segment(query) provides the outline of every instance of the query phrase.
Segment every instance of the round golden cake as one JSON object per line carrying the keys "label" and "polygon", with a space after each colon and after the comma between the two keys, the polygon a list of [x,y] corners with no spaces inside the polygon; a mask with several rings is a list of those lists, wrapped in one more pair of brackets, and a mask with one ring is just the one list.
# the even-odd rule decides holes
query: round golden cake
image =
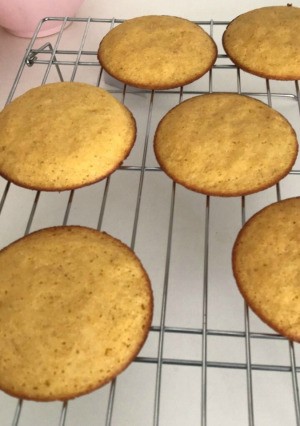
{"label": "round golden cake", "polygon": [[243,14],[234,19],[228,26],[223,35],[223,44],[225,51],[233,62],[242,69],[248,72],[265,78],[283,80],[298,80],[300,76],[300,8],[287,5],[289,6],[273,6],[256,9]]}
{"label": "round golden cake", "polygon": [[66,400],[95,390],[113,379],[132,362],[145,341],[151,324],[153,307],[152,292],[148,276],[139,260],[131,249],[108,234],[80,226],[62,226],[37,231],[13,243],[0,251],[0,389],[14,396],[37,401]]}
{"label": "round golden cake", "polygon": [[101,180],[116,170],[130,152],[136,138],[136,123],[130,111],[110,94],[102,89],[85,83],[66,82],[62,83],[52,83],[31,89],[7,105],[0,114],[0,174],[7,179],[21,186],[37,190],[56,191],[78,188]]}
{"label": "round golden cake", "polygon": [[99,62],[108,73],[120,81],[133,86],[148,89],[166,89],[178,87],[189,83],[201,77],[212,67],[217,57],[217,48],[213,40],[201,27],[186,19],[170,16],[149,15],[130,19],[112,29],[101,41],[98,52]]}
{"label": "round golden cake", "polygon": [[262,320],[279,333],[289,339],[300,342],[300,197],[288,199],[269,205],[249,219],[239,233],[234,245],[232,259],[234,275],[239,289],[249,306]]}
{"label": "round golden cake", "polygon": [[298,149],[298,144],[295,132],[287,120],[277,112],[262,102],[246,96],[234,94],[221,93],[196,96],[181,103],[168,112],[162,119],[157,127],[154,139],[154,149],[157,160],[163,170],[176,182],[190,189],[207,195],[226,196],[233,196],[249,194],[266,188],[277,182],[287,174],[296,160]]}

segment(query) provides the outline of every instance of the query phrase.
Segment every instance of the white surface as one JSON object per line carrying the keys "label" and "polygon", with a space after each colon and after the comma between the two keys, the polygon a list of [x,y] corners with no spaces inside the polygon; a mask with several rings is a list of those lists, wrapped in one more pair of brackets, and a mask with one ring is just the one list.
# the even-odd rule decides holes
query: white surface
{"label": "white surface", "polygon": [[[155,298],[154,326],[160,325],[163,285],[169,283],[165,325],[202,329],[202,318],[206,198],[176,185],[173,233],[170,262],[170,270],[166,269],[169,215],[172,192],[172,182],[160,172],[147,172],[145,176],[135,245],[135,249],[149,273],[152,282]],[[232,244],[241,224],[241,199],[211,198],[210,205],[208,274],[208,328],[212,330],[244,332],[244,305],[233,280],[230,261]],[[194,360],[196,366],[163,365],[159,426],[201,425],[201,385],[202,335],[196,334],[166,333],[163,358],[176,360]],[[266,1],[184,1],[143,2],[135,0],[122,0],[105,2],[86,0],[77,15],[81,17],[108,18],[126,18],[146,14],[170,14],[197,20],[230,20],[240,13],[255,7],[282,3]],[[151,426],[153,422],[156,363],[133,363],[118,379],[112,421],[113,426]],[[246,373],[244,369],[207,368],[207,426],[239,426],[248,424]],[[253,390],[255,426],[296,426],[291,376],[290,372],[269,372],[254,370],[253,375]],[[136,172],[118,171],[111,178],[102,228],[129,244],[131,243],[140,174]],[[0,247],[5,245],[24,234],[36,192],[12,186],[6,199],[0,219]],[[110,386],[98,391],[69,403],[66,426],[104,426]],[[29,41],[15,37],[0,29],[0,105],[4,105]],[[75,192],[67,224],[79,224],[97,227],[104,186],[103,182]],[[41,193],[30,230],[62,223],[68,203],[69,193],[49,194]],[[208,335],[207,361],[245,364],[245,338],[231,337]],[[138,138],[134,149],[125,165],[141,165],[151,94],[126,94],[125,103],[132,111],[138,123]],[[290,366],[289,345],[285,340],[266,340],[252,338],[251,343],[253,364]],[[61,403],[41,404],[25,402],[22,409],[19,426],[52,426],[60,424]],[[148,167],[156,164],[152,147],[153,134],[158,122],[165,112],[179,101],[179,95],[155,94],[146,163]],[[213,90],[237,91],[236,70],[214,69],[213,74]],[[276,199],[276,189],[272,188],[246,198],[246,217]],[[45,70],[40,64],[25,69],[15,95],[41,83]],[[272,97],[273,105],[290,119],[298,134],[300,130],[298,102]],[[64,32],[60,47],[78,50],[84,26],[73,24]],[[0,426],[11,425],[17,401],[1,393],[0,400]],[[282,198],[299,195],[299,176],[290,175],[280,185]],[[242,91],[266,91],[265,80],[242,74]],[[159,334],[152,331],[140,355],[156,359]],[[101,26],[92,27],[84,49],[96,50],[101,37],[108,28]],[[78,69],[75,80],[95,83],[99,70],[93,66]],[[268,328],[250,313],[251,332],[271,332]],[[271,90],[295,93],[295,86],[291,83],[272,83]],[[208,91],[208,75],[190,87]],[[220,26],[213,31],[221,52],[220,38],[226,26]],[[70,77],[73,67],[64,67],[63,72],[65,79]],[[48,40],[55,44],[56,36],[38,40],[39,46]],[[55,71],[50,73],[50,80],[58,80]],[[296,346],[296,357],[299,365],[300,350]],[[0,180],[0,190],[4,191],[5,181]],[[230,63],[221,58],[218,63]],[[300,168],[299,159],[296,168]]]}

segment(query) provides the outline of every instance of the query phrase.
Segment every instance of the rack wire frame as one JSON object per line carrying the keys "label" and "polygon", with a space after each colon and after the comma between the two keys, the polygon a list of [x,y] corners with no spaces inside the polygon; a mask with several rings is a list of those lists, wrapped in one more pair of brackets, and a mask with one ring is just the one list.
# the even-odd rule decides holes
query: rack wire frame
{"label": "rack wire frame", "polygon": [[[209,369],[243,370],[246,374],[247,386],[248,426],[255,426],[255,410],[253,395],[252,375],[254,371],[269,372],[280,372],[290,375],[292,384],[292,394],[295,410],[295,425],[300,426],[300,405],[297,373],[300,373],[300,366],[297,366],[294,342],[287,342],[287,349],[289,353],[290,365],[257,364],[251,361],[251,342],[256,339],[269,340],[286,340],[276,333],[255,332],[251,331],[249,321],[249,311],[247,305],[244,306],[244,331],[209,329],[207,324],[209,281],[208,273],[209,257],[210,210],[211,197],[205,196],[205,223],[203,271],[202,324],[197,328],[170,326],[166,325],[166,311],[167,307],[170,263],[172,254],[172,245],[175,202],[176,198],[177,184],[173,182],[169,213],[167,246],[165,258],[165,270],[159,324],[152,324],[151,333],[159,334],[157,356],[153,357],[138,356],[134,362],[144,364],[154,364],[156,368],[155,391],[153,407],[153,426],[160,426],[160,411],[162,370],[165,365],[172,365],[190,367],[197,367],[201,369],[201,402],[201,415],[198,422],[203,426],[210,425],[207,415],[207,373]],[[25,68],[36,67],[42,64],[45,68],[41,84],[46,84],[50,73],[54,67],[60,81],[64,81],[62,66],[71,67],[72,71],[69,81],[74,81],[79,68],[87,66],[98,68],[97,86],[101,86],[103,79],[103,71],[97,60],[97,50],[85,50],[85,42],[91,24],[108,25],[110,29],[124,20],[120,19],[71,18],[47,17],[40,22],[27,48],[6,103],[12,102]],[[258,92],[242,92],[240,70],[231,63],[221,63],[228,57],[224,54],[219,54],[217,62],[209,73],[208,88],[199,90],[184,86],[171,92],[178,95],[178,102],[181,102],[183,95],[197,95],[213,92],[213,70],[232,69],[236,70],[237,93],[257,97],[266,97],[268,105],[272,106],[273,99],[277,97],[285,98],[297,103],[300,115],[300,94],[298,82],[296,80],[294,93],[272,93],[269,80],[265,80],[266,91]],[[139,180],[130,246],[134,251],[136,240],[145,173],[161,172],[159,167],[146,165],[154,98],[159,93],[163,95],[164,91],[151,91],[149,104],[145,112],[147,120],[141,164],[132,164],[120,167],[121,171],[139,173]],[[245,349],[245,363],[210,361],[207,352],[207,340],[209,336],[233,337],[244,341]],[[164,339],[168,334],[199,336],[202,340],[202,359],[190,359],[168,358],[164,356]],[[60,49],[59,45],[68,22],[80,23],[84,25],[84,31],[77,50]],[[40,31],[45,23],[53,20],[61,22],[61,28],[53,45],[49,41],[36,49],[35,45]],[[113,425],[114,398],[118,379],[111,382],[106,413],[105,426]],[[110,186],[110,176],[105,182],[97,229],[101,230]],[[193,21],[203,27],[214,37],[215,27],[226,27],[228,21]],[[30,233],[31,228],[41,193],[37,190],[23,235]],[[11,425],[16,426],[21,423],[23,403],[20,399],[17,403]],[[75,191],[70,191],[62,225],[67,225],[73,201]],[[58,426],[66,425],[68,414],[68,401],[62,403]],[[6,182],[0,201],[0,216],[11,189],[11,182]],[[246,197],[241,197],[240,205],[241,211],[241,226],[246,220]],[[113,93],[121,93],[123,102],[132,88],[124,86],[122,89],[116,88],[109,89]],[[277,200],[281,199],[280,182],[276,187]],[[289,174],[300,176],[300,170],[294,168]],[[149,93],[149,91],[134,89],[136,93]]]}

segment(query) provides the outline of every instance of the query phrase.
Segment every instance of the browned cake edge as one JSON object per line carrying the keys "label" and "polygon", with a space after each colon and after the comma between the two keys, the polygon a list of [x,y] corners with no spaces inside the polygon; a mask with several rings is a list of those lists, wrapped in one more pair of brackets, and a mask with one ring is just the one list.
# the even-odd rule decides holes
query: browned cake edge
{"label": "browned cake edge", "polygon": [[132,138],[123,158],[119,161],[109,170],[106,173],[100,174],[97,178],[88,180],[84,183],[79,183],[76,185],[64,185],[60,187],[55,187],[55,188],[45,185],[36,185],[24,184],[23,180],[19,180],[16,178],[11,178],[10,175],[0,171],[0,176],[12,183],[24,188],[33,190],[51,192],[57,192],[69,190],[73,190],[91,185],[100,181],[104,179],[110,175],[118,169],[123,163],[130,154],[135,142],[137,134],[137,126],[136,121],[132,113],[126,106],[122,104],[127,111],[130,117],[132,128]]}
{"label": "browned cake edge", "polygon": [[229,50],[225,40],[226,36],[226,32],[229,28],[231,24],[235,22],[240,16],[244,15],[249,12],[246,12],[235,17],[227,26],[222,36],[222,44],[225,51],[225,52],[229,58],[236,66],[244,71],[262,78],[269,79],[284,81],[288,81],[299,80],[300,78],[300,67],[299,70],[299,74],[298,76],[286,74],[283,76],[274,75],[273,73],[265,73],[254,70],[253,69],[242,64],[235,56],[230,53],[230,48]]}
{"label": "browned cake edge", "polygon": [[[177,88],[191,83],[202,77],[204,75],[211,69],[215,62],[217,58],[218,53],[217,46],[215,42],[211,36],[207,33],[206,33],[208,37],[210,37],[214,51],[214,55],[210,63],[205,70],[196,74],[192,77],[188,79],[181,79],[180,81],[173,84],[162,84],[150,85],[152,86],[146,84],[138,83],[134,80],[120,78],[120,76],[109,68],[103,59],[101,55],[101,47],[103,40],[104,42],[105,37],[109,35],[109,31],[101,41],[99,45],[97,56],[98,60],[100,64],[107,73],[117,80],[125,84],[142,89],[151,90],[164,90]],[[191,25],[194,22],[190,21]],[[178,18],[183,20],[185,18]]]}
{"label": "browned cake edge", "polygon": [[108,376],[106,380],[87,387],[83,392],[75,392],[66,396],[62,394],[47,398],[30,398],[26,393],[18,392],[13,392],[4,386],[0,385],[0,389],[9,395],[21,399],[39,402],[64,401],[70,400],[90,393],[104,386],[112,381],[132,363],[142,348],[148,336],[152,322],[154,306],[153,293],[150,280],[148,275],[140,260],[134,252],[124,243],[120,240],[103,231],[98,231],[91,228],[79,225],[66,225],[64,226],[55,226],[38,230],[20,238],[9,244],[0,250],[0,253],[10,247],[14,245],[28,236],[38,233],[45,230],[54,231],[58,228],[68,228],[87,229],[95,233],[100,233],[105,234],[114,240],[130,253],[134,253],[136,259],[140,266],[144,276],[150,298],[148,323],[144,329],[144,334],[141,339],[140,343],[136,347],[128,361]]}
{"label": "browned cake edge", "polygon": [[[232,267],[233,275],[235,279],[237,286],[243,298],[254,313],[266,324],[271,328],[281,335],[288,338],[290,340],[300,343],[300,330],[298,336],[297,334],[289,333],[283,328],[279,327],[275,324],[260,311],[255,304],[253,304],[251,300],[249,300],[247,296],[243,290],[242,286],[240,283],[238,273],[236,267],[236,261],[238,246],[240,242],[240,239],[243,233],[244,229],[251,225],[252,221],[265,210],[269,208],[272,204],[278,204],[276,202],[265,207],[259,211],[254,214],[253,216],[248,219],[244,225],[240,230],[237,235],[236,239],[233,246],[231,260],[232,258]],[[292,197],[299,200],[300,200],[300,197]],[[286,199],[279,202],[287,201],[289,199]]]}
{"label": "browned cake edge", "polygon": [[[89,180],[84,183],[79,183],[76,185],[65,185],[58,187],[54,188],[46,185],[36,185],[24,184],[24,182],[15,178],[11,178],[8,173],[0,172],[0,176],[10,182],[18,186],[26,189],[33,190],[49,192],[58,192],[79,189],[97,183],[106,178],[116,171],[123,163],[129,155],[131,151],[135,141],[137,132],[136,125],[134,123],[134,135],[131,143],[123,159],[117,163],[109,170],[104,174],[100,174],[97,178]],[[135,123],[135,121],[132,122]]]}
{"label": "browned cake edge", "polygon": [[[170,112],[175,109],[178,105],[176,105],[164,115],[158,124],[154,136],[154,152],[157,160],[161,168],[167,176],[168,176],[175,182],[185,187],[190,190],[207,195],[211,196],[230,197],[248,195],[267,189],[271,187],[277,183],[286,176],[287,176],[294,164],[297,158],[298,154],[299,146],[297,140],[297,136],[295,130],[291,127],[296,142],[295,145],[295,151],[294,156],[291,160],[290,164],[282,172],[277,178],[270,181],[264,185],[260,185],[259,188],[256,187],[247,191],[237,191],[233,192],[223,191],[208,191],[204,189],[199,190],[199,188],[192,185],[187,185],[184,180],[179,179],[168,172],[164,167],[156,148],[156,142],[157,134],[165,116]],[[279,114],[286,120],[286,119],[283,115],[276,111]],[[187,100],[182,102],[187,102]]]}

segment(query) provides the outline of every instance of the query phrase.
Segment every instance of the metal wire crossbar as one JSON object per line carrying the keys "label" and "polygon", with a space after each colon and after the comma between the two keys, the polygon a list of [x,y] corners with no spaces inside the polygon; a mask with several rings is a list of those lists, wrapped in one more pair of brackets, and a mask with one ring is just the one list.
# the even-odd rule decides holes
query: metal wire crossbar
{"label": "metal wire crossbar", "polygon": [[[165,366],[175,366],[179,368],[192,367],[201,369],[199,407],[200,407],[198,419],[195,423],[203,426],[216,424],[210,422],[208,389],[209,379],[208,372],[213,369],[245,372],[247,403],[247,425],[252,426],[256,424],[255,390],[253,384],[253,372],[267,373],[274,372],[289,375],[291,383],[289,397],[293,399],[294,411],[291,415],[295,424],[300,426],[300,408],[297,376],[300,372],[300,366],[297,366],[297,354],[293,343],[286,341],[283,337],[271,332],[257,332],[252,330],[248,307],[244,307],[244,322],[243,327],[235,330],[214,329],[209,327],[210,309],[209,298],[210,284],[210,241],[212,233],[211,226],[211,199],[208,195],[204,201],[204,236],[200,238],[203,246],[202,257],[199,261],[203,266],[202,279],[199,283],[202,305],[199,309],[202,313],[201,323],[194,327],[167,324],[167,315],[174,232],[174,222],[178,189],[173,182],[168,203],[168,220],[162,289],[158,305],[160,309],[157,322],[152,325],[150,334],[157,337],[156,355],[148,356],[141,354],[135,360],[136,365],[155,365],[152,413],[151,419],[144,423],[158,426],[174,424],[174,419],[162,420],[162,400],[164,373]],[[96,85],[105,86],[103,72],[97,60],[97,51],[85,45],[92,28],[105,27],[105,31],[122,22],[122,19],[70,18],[45,18],[39,25],[26,51],[7,101],[12,101],[25,73],[40,67],[44,70],[39,84],[46,84],[54,75],[57,80],[64,81],[67,68],[68,81],[74,81],[80,69],[97,69]],[[241,75],[234,65],[228,62],[225,54],[219,53],[217,61],[207,78],[206,87],[193,85],[170,91],[154,91],[138,90],[128,87],[110,86],[107,90],[120,95],[124,104],[132,93],[136,96],[145,95],[143,106],[143,114],[145,121],[145,129],[141,136],[142,152],[140,162],[124,164],[119,169],[120,173],[133,173],[138,177],[134,206],[134,215],[131,227],[130,247],[135,250],[140,224],[141,210],[145,187],[145,176],[162,172],[157,165],[148,164],[149,146],[155,121],[153,117],[158,101],[164,96],[174,97],[173,105],[182,101],[183,97],[214,92],[214,83],[218,78],[216,73],[229,71],[235,75],[236,93],[262,98],[271,106],[274,99],[280,99],[291,104],[296,104],[300,114],[300,99],[298,81],[294,85],[294,90],[289,92],[281,91],[271,92],[270,81],[265,81],[265,90],[242,90]],[[290,363],[284,364],[252,362],[252,344],[256,341],[285,343]],[[244,362],[214,360],[210,358],[209,341],[214,337],[244,342]],[[165,340],[172,335],[179,336],[194,336],[201,340],[201,353],[198,358],[187,358],[165,355]],[[70,20],[75,25],[83,26],[82,36],[78,43],[78,49],[69,49],[60,47],[66,25]],[[49,20],[61,21],[62,28],[53,41],[40,44],[38,36],[42,26]],[[108,426],[113,424],[118,378],[109,385],[109,390],[103,423]],[[109,196],[111,192],[111,177],[105,180],[97,221],[97,229],[102,229]],[[24,236],[30,232],[40,203],[41,193],[36,191],[23,233]],[[226,21],[194,21],[199,25],[203,26],[214,38],[216,29],[225,29]],[[10,182],[4,184],[0,201],[0,224],[10,193],[16,189]],[[70,191],[66,204],[61,224],[68,225],[77,191]],[[21,400],[16,403],[11,425],[16,426],[21,424],[24,402]],[[61,407],[58,426],[68,425],[69,413],[68,402],[63,402]],[[247,212],[247,197],[241,197],[240,208],[240,225],[245,223]],[[300,170],[294,168],[289,175],[297,179],[298,187]],[[276,188],[277,200],[281,199],[281,189],[279,183]],[[232,419],[223,418],[223,425],[231,425]],[[32,419],[30,425],[40,424],[37,419]]]}

